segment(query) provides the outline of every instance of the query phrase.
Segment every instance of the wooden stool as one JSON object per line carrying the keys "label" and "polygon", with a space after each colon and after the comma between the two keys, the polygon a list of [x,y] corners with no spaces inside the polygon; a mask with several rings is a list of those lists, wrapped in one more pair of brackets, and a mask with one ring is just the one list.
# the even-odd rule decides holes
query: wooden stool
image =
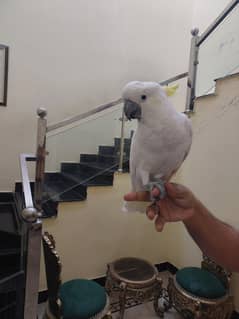
{"label": "wooden stool", "polygon": [[131,297],[138,302],[144,302],[149,300],[153,298],[154,302],[154,307],[156,314],[163,318],[163,311],[159,309],[158,302],[159,298],[162,297],[162,281],[159,277],[157,269],[153,265],[147,261],[137,258],[130,257],[119,259],[109,264],[108,265],[106,284],[106,290],[111,297],[113,291],[119,291],[120,319],[122,319],[124,315],[126,300],[127,297]]}

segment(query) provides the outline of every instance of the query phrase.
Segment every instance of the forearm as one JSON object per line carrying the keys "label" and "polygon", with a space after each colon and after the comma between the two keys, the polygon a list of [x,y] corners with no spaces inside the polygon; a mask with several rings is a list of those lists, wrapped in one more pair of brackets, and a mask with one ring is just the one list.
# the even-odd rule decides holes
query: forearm
{"label": "forearm", "polygon": [[232,227],[226,224],[219,220],[211,214],[203,204],[198,201],[195,207],[195,212],[193,216],[185,221],[183,221],[189,233],[201,249],[205,255],[209,256],[222,266],[223,266],[229,270],[239,272],[239,232]]}

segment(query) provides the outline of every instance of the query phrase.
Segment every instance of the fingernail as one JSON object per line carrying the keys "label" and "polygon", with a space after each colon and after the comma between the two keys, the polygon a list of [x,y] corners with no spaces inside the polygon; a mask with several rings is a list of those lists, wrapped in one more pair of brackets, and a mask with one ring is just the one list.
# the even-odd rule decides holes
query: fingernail
{"label": "fingernail", "polygon": [[160,224],[155,224],[156,229],[158,232],[162,232],[162,231],[164,227],[164,225]]}
{"label": "fingernail", "polygon": [[153,220],[155,216],[155,214],[152,210],[148,210],[150,211],[147,211],[147,215],[150,220]]}

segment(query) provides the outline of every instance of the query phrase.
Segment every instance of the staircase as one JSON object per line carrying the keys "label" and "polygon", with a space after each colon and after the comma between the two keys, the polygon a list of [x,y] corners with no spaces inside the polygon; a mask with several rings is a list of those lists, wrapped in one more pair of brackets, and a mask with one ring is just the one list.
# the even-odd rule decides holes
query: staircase
{"label": "staircase", "polygon": [[[118,170],[120,143],[120,138],[114,138],[114,145],[110,146],[100,145],[98,148],[98,154],[80,154],[80,162],[62,162],[60,172],[45,172],[44,195],[43,200],[44,204],[50,203],[55,203],[56,208],[59,202],[63,202],[82,201],[87,199],[87,188],[93,186],[113,186],[114,172]],[[123,172],[129,172],[129,158],[131,139],[127,137],[124,142]],[[49,217],[57,215],[57,209],[53,210],[44,206],[44,217]]]}
{"label": "staircase", "polygon": [[17,210],[16,201],[12,193],[0,193],[0,279],[13,273],[20,270],[21,264],[21,237],[20,222],[18,218]]}
{"label": "staircase", "polygon": [[15,312],[18,311],[18,318],[20,319],[22,315],[22,302],[17,302],[19,295],[24,296],[24,272],[23,274],[24,251],[22,246],[23,241],[21,221],[19,219],[17,211],[18,209],[16,199],[13,193],[3,192],[0,195],[0,318],[15,318]]}
{"label": "staircase", "polygon": [[[119,168],[119,160],[120,138],[114,138],[114,145],[109,146],[105,145],[99,145],[97,154],[79,154],[80,158],[80,162],[62,162],[60,172],[46,172],[45,174],[43,192],[43,218],[49,218],[57,215],[58,203],[63,202],[83,201],[87,199],[87,188],[93,186],[113,186],[114,174]],[[124,145],[123,172],[129,172],[129,157],[131,141],[131,138],[124,138]],[[23,191],[21,182],[16,182],[14,193],[9,193],[9,198],[13,198],[17,196],[19,204],[21,207],[23,199]],[[13,208],[13,204],[2,202],[1,197],[0,198],[0,202],[4,207]],[[34,196],[34,182],[31,182],[31,191]],[[1,193],[2,194],[3,198],[5,193]]]}

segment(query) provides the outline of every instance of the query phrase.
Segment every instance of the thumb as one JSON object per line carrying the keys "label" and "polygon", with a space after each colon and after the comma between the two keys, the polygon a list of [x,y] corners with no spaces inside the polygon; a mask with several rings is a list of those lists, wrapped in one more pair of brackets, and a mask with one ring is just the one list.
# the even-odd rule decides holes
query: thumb
{"label": "thumb", "polygon": [[125,195],[124,196],[124,200],[129,201],[150,201],[150,196],[149,192],[143,191],[139,192],[132,192]]}
{"label": "thumb", "polygon": [[183,197],[185,193],[185,189],[182,185],[174,183],[166,183],[165,186],[167,193],[169,196],[170,197],[174,197],[178,198]]}

